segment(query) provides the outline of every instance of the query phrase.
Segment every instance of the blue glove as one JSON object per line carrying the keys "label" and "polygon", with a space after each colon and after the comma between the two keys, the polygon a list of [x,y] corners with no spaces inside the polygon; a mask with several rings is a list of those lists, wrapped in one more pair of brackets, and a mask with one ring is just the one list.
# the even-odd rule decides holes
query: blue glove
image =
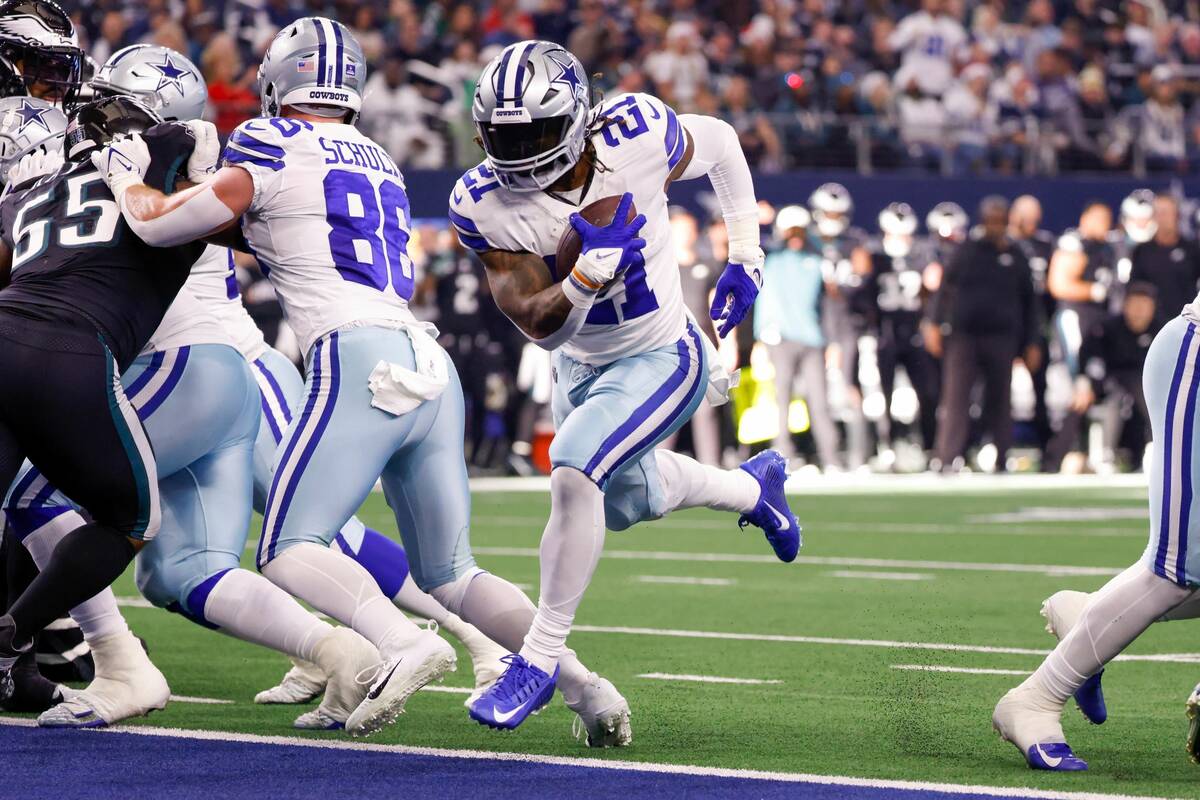
{"label": "blue glove", "polygon": [[[605,226],[594,225],[576,213],[572,213],[568,221],[581,238],[581,256],[596,251],[621,250],[620,257],[612,278],[639,264],[645,264],[641,251],[647,243],[638,234],[646,221],[645,215],[638,214],[632,221],[626,222],[633,200],[631,193],[624,193],[610,223]],[[593,282],[603,274],[591,275],[587,269],[580,271]]]}
{"label": "blue glove", "polygon": [[743,264],[729,262],[716,284],[715,295],[710,311],[711,319],[715,322],[720,322],[717,331],[720,338],[724,338],[727,334],[743,321],[758,296],[761,284],[761,271],[757,269],[748,270]]}

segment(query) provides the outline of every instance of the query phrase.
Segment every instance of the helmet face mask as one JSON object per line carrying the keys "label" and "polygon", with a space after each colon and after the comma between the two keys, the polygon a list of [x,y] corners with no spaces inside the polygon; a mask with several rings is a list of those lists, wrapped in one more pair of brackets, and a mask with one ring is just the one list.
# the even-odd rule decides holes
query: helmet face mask
{"label": "helmet face mask", "polygon": [[582,155],[586,142],[590,108],[590,89],[582,64],[564,48],[550,42],[526,41],[509,46],[486,66],[477,84],[472,113],[488,165],[505,187],[514,192],[532,192],[547,188],[576,165]]}
{"label": "helmet face mask", "polygon": [[969,224],[969,219],[965,211],[958,204],[951,202],[944,202],[938,204],[931,210],[926,219],[926,225],[930,233],[942,240],[961,241],[965,238]]}
{"label": "helmet face mask", "polygon": [[893,258],[901,258],[907,256],[911,251],[915,232],[918,224],[916,214],[907,203],[892,203],[879,214],[879,225],[882,235],[882,246],[886,255]]}

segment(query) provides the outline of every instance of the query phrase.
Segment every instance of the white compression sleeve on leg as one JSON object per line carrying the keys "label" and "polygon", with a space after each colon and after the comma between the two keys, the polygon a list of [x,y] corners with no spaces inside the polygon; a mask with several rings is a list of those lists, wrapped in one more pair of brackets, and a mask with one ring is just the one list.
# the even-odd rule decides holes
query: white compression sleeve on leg
{"label": "white compression sleeve on leg", "polygon": [[[107,587],[96,595],[71,609],[70,614],[78,625],[86,641],[92,642],[102,637],[128,631],[128,625],[119,610],[112,589]],[[85,520],[76,512],[72,510],[60,514],[27,536],[23,542],[39,570],[44,568],[58,544],[68,533],[85,524]]]}
{"label": "white compression sleeve on leg", "polygon": [[605,533],[604,496],[600,489],[580,471],[567,467],[558,467],[551,474],[551,514],[540,545],[540,595],[537,612],[521,647],[521,655],[544,671],[553,672],[563,651],[576,612],[602,553]]}
{"label": "white compression sleeve on leg", "polygon": [[1118,575],[1093,595],[1076,624],[1026,683],[1037,687],[1061,707],[1083,684],[1130,644],[1152,623],[1187,599],[1192,591],[1156,575],[1139,562]]}
{"label": "white compression sleeve on leg", "polygon": [[211,590],[203,610],[204,617],[224,632],[241,640],[251,642],[306,661],[313,661],[315,645],[332,631],[332,626],[307,611],[288,594],[262,576],[243,569],[232,569],[225,573]]}
{"label": "white compression sleeve on leg", "polygon": [[421,619],[435,620],[439,626],[446,627],[447,620],[454,615],[433,597],[423,591],[418,587],[410,574],[405,579],[399,590],[393,598],[394,604],[404,611]]}
{"label": "white compression sleeve on leg", "polygon": [[745,513],[752,511],[758,502],[761,490],[757,481],[748,473],[740,468],[727,470],[702,464],[690,458],[668,450],[660,449],[654,451],[656,464],[667,502],[668,511],[684,508],[706,507],[718,510]]}
{"label": "white compression sleeve on leg", "polygon": [[1200,618],[1200,590],[1196,590],[1177,606],[1169,611],[1160,618],[1160,621],[1176,621],[1190,619]]}
{"label": "white compression sleeve on leg", "polygon": [[218,198],[210,184],[179,206],[154,220],[140,220],[127,209],[127,195],[122,195],[121,210],[126,221],[137,236],[149,245],[157,247],[172,247],[204,237],[233,220],[235,213]]}
{"label": "white compression sleeve on leg", "polygon": [[355,630],[378,648],[386,660],[421,632],[380,590],[378,584],[368,571],[350,557],[314,543],[305,542],[293,546],[279,554],[262,568],[262,572],[269,580],[289,593]]}

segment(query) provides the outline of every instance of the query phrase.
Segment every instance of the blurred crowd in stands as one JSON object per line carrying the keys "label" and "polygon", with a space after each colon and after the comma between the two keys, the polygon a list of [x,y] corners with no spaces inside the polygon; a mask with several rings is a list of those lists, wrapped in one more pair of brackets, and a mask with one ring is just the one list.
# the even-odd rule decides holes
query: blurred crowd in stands
{"label": "blurred crowd in stands", "polygon": [[99,62],[125,44],[148,40],[188,53],[206,74],[218,125],[227,131],[256,108],[254,68],[276,29],[314,12],[337,17],[355,30],[371,62],[370,100],[362,121],[407,169],[470,166],[479,160],[468,113],[475,79],[482,66],[506,44],[533,37],[562,42],[584,61],[602,92],[650,91],[684,111],[721,115],[734,123],[754,167],[769,171],[809,166],[847,167],[861,170],[918,169],[958,174],[985,172],[1047,174],[1062,171],[1188,172],[1200,148],[1200,3],[1195,0],[903,0],[767,0],[761,3],[708,0],[183,0],[74,0],[68,2],[87,49]]}

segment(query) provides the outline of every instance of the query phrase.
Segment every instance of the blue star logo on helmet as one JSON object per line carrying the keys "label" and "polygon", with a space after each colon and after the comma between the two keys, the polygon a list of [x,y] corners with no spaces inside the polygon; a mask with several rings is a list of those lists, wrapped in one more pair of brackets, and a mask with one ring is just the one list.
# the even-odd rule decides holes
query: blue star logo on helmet
{"label": "blue star logo on helmet", "polygon": [[23,133],[26,127],[33,124],[40,125],[45,130],[47,134],[51,133],[49,124],[43,116],[51,109],[48,107],[39,107],[32,105],[27,101],[22,101],[22,105],[17,110],[21,117],[21,123],[18,131]]}
{"label": "blue star logo on helmet", "polygon": [[567,84],[571,89],[573,96],[581,97],[584,90],[584,83],[578,74],[577,65],[570,60],[565,63],[552,55],[547,58],[559,68],[559,73],[551,80],[551,84],[562,82]]}
{"label": "blue star logo on helmet", "polygon": [[181,68],[174,64],[169,54],[164,54],[164,63],[160,64],[149,64],[161,73],[159,79],[158,84],[155,90],[157,92],[169,85],[173,86],[182,94],[184,90],[183,87],[183,78],[189,74],[187,69]]}

